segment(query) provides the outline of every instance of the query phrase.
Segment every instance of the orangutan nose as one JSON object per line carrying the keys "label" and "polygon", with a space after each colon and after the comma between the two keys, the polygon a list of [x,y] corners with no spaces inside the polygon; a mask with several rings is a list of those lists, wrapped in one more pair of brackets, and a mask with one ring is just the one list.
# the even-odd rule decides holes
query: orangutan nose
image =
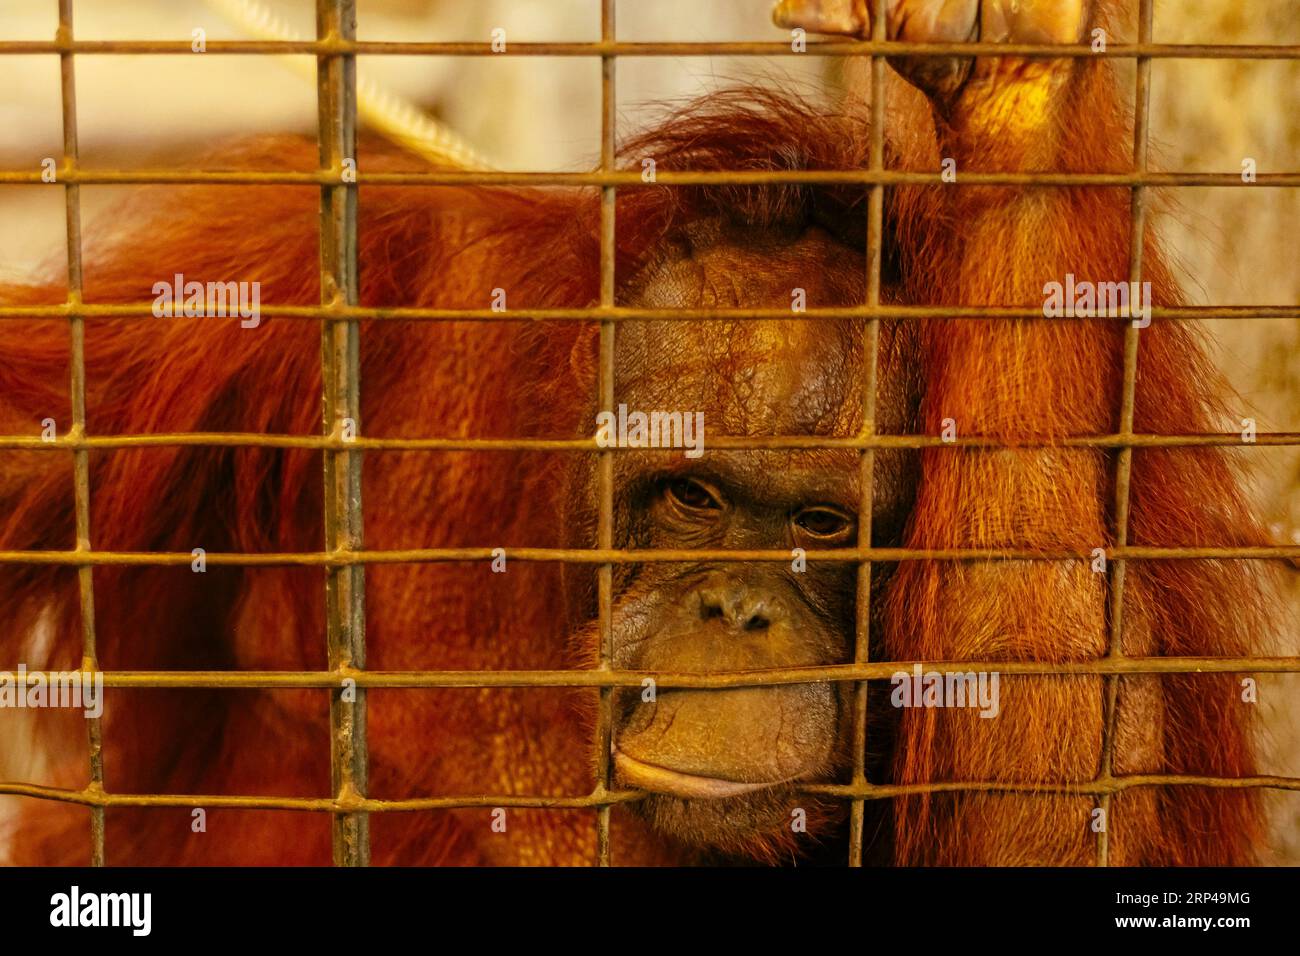
{"label": "orangutan nose", "polygon": [[717,620],[729,629],[746,632],[765,631],[770,627],[777,612],[775,605],[763,595],[755,593],[744,581],[734,578],[716,578],[708,581],[698,591],[701,619],[705,621]]}

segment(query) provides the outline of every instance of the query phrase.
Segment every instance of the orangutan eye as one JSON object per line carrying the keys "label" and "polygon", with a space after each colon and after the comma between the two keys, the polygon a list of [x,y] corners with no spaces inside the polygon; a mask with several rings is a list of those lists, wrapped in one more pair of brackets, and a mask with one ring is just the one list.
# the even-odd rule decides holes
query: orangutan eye
{"label": "orangutan eye", "polygon": [[714,493],[701,483],[692,479],[672,479],[665,486],[665,493],[671,500],[682,508],[699,511],[706,510],[719,510],[721,505]]}
{"label": "orangutan eye", "polygon": [[819,538],[837,538],[846,536],[854,527],[855,523],[854,519],[836,510],[826,507],[811,507],[803,510],[796,514],[794,520],[796,525],[809,535]]}

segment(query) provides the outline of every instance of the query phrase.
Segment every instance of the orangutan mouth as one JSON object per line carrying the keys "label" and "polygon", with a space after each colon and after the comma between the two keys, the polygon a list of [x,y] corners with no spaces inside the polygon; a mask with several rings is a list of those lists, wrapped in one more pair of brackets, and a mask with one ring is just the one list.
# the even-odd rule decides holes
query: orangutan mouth
{"label": "orangutan mouth", "polygon": [[619,780],[632,786],[651,791],[687,799],[716,799],[736,796],[769,788],[788,782],[794,778],[757,782],[744,782],[687,773],[640,761],[615,748],[614,758]]}

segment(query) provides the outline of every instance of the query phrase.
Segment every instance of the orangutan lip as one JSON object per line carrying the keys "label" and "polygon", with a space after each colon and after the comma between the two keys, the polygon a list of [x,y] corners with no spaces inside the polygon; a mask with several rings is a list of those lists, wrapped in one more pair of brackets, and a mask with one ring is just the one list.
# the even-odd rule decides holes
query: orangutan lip
{"label": "orangutan lip", "polygon": [[615,763],[622,779],[636,787],[683,798],[700,799],[714,799],[740,795],[768,788],[788,781],[780,780],[751,783],[735,781],[686,773],[636,760],[615,747],[614,754]]}

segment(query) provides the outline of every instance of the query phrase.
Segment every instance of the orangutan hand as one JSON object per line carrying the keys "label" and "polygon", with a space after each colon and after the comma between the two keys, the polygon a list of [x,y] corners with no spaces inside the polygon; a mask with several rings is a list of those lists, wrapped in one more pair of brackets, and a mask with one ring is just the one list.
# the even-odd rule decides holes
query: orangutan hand
{"label": "orangutan hand", "polygon": [[[991,42],[1049,44],[1073,44],[1082,41],[1088,23],[1090,0],[883,0],[888,3],[886,18],[888,39],[909,42]],[[974,57],[895,57],[890,62],[900,73],[942,107],[952,102],[969,81],[984,82],[1009,75],[1014,79],[1027,63],[1023,60],[983,58],[977,65]],[[875,0],[779,0],[773,15],[777,26],[870,39]]]}

